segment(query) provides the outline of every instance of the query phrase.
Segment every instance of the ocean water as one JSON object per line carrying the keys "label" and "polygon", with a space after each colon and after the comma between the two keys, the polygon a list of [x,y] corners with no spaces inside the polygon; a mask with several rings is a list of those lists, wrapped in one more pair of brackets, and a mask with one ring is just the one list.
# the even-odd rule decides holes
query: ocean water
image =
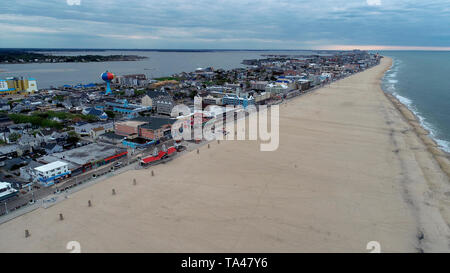
{"label": "ocean water", "polygon": [[424,51],[384,51],[379,54],[393,58],[393,65],[390,70],[386,72],[382,82],[382,87],[384,91],[392,94],[410,109],[419,119],[423,127],[429,131],[431,136],[443,150],[450,153],[450,52]]}

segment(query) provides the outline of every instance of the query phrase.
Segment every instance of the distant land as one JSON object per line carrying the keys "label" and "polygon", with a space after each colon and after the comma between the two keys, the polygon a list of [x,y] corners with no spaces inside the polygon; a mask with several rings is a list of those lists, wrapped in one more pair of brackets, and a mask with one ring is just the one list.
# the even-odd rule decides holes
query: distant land
{"label": "distant land", "polygon": [[118,48],[110,49],[106,48],[102,49],[96,48],[4,48],[0,48],[0,52],[5,51],[14,51],[37,52],[47,52],[51,51],[56,52],[94,52],[117,51],[137,51],[146,52],[144,51],[153,52],[221,52],[228,51],[232,52],[239,51],[298,51],[329,52],[338,52],[344,50],[324,50],[302,49],[142,49]]}
{"label": "distant land", "polygon": [[[31,63],[56,63],[85,62],[98,62],[121,61],[136,61],[148,58],[147,57],[134,55],[110,55],[106,56],[100,55],[90,55],[68,56],[61,56],[48,54],[38,53],[35,51],[45,51],[41,49],[36,50],[32,49],[0,49],[0,63],[3,64]],[[60,50],[50,49],[53,51],[62,51]],[[48,52],[48,49],[44,50]]]}

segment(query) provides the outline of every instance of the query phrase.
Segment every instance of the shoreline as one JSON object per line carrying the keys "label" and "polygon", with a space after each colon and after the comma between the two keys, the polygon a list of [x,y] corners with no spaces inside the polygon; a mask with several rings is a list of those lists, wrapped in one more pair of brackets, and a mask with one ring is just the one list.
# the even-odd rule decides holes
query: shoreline
{"label": "shoreline", "polygon": [[[430,136],[430,131],[423,127],[418,116],[411,111],[408,106],[402,103],[393,95],[382,89],[382,76],[379,80],[380,88],[383,93],[403,117],[408,124],[413,128],[416,134],[427,148],[441,168],[443,172],[445,172],[450,180],[450,154],[441,148],[434,139]],[[391,66],[384,71],[383,75],[392,68],[393,62]]]}

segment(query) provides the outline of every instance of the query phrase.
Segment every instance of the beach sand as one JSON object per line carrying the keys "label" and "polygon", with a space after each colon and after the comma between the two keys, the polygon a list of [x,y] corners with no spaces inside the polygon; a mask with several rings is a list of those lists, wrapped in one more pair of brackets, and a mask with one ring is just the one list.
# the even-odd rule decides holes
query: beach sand
{"label": "beach sand", "polygon": [[[224,141],[201,147],[199,154],[194,151],[172,161],[146,170],[128,171],[73,194],[66,200],[47,209],[42,208],[0,225],[0,252],[68,252],[65,245],[70,241],[79,241],[82,252],[370,252],[366,248],[368,241],[379,241],[382,252],[407,252],[430,251],[449,252],[450,186],[448,178],[434,154],[411,124],[413,117],[406,118],[380,89],[380,79],[391,64],[391,59],[383,58],[380,65],[280,105],[280,146],[275,152],[261,152],[258,141]],[[24,235],[25,228],[32,234],[28,239]],[[59,213],[64,213],[64,221],[59,221]],[[137,185],[133,186],[132,179],[137,179]],[[92,200],[92,207],[88,207],[88,200]],[[117,194],[111,195],[113,187]]]}

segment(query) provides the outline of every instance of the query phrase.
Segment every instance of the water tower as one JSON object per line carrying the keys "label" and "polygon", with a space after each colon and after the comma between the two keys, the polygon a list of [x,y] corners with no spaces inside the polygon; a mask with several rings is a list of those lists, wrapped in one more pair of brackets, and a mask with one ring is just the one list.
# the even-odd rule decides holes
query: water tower
{"label": "water tower", "polygon": [[106,71],[105,72],[101,74],[102,81],[103,79],[107,84],[105,95],[111,94],[112,92],[111,87],[110,89],[110,84],[111,82],[114,78],[115,77],[113,73]]}

